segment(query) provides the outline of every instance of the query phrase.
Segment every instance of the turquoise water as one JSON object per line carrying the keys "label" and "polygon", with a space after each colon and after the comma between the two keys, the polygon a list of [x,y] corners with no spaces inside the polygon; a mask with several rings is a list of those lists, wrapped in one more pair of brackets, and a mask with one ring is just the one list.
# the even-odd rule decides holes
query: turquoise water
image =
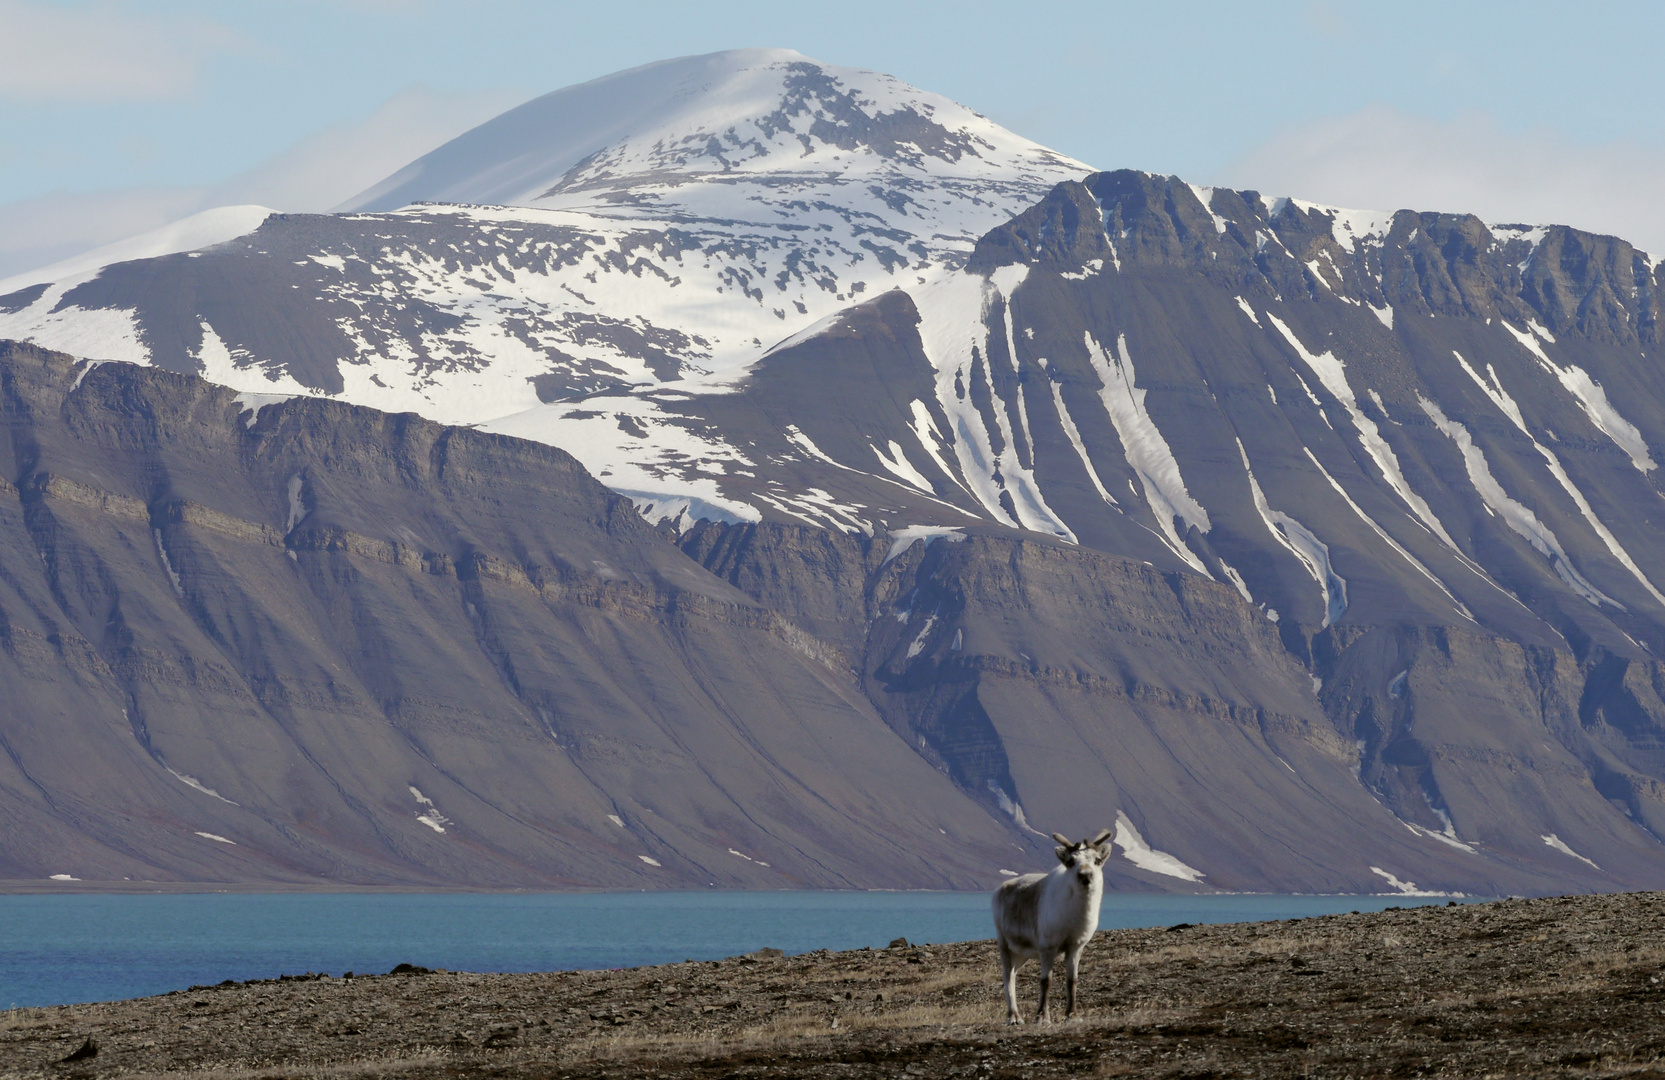
{"label": "turquoise water", "polygon": [[[0,896],[0,1009],[136,997],[202,984],[312,972],[384,973],[400,961],[452,970],[499,972],[612,968],[736,955],[769,945],[790,952],[884,946],[895,937],[933,943],[989,938],[992,934],[987,894],[863,892],[672,892],[577,894],[331,894],[39,895]],[[1443,901],[1385,897],[1232,895],[1199,897],[1121,894],[1105,896],[1100,926],[1114,928],[1270,920]]]}

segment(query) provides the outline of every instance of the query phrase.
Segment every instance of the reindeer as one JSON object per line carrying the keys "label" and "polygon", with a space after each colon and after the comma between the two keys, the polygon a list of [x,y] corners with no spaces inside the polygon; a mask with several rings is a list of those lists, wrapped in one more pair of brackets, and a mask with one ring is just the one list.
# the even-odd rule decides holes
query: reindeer
{"label": "reindeer", "polygon": [[1103,830],[1090,840],[1072,842],[1060,833],[1051,834],[1058,844],[1055,853],[1061,865],[1050,872],[1030,874],[1006,880],[994,891],[992,903],[1009,1024],[1023,1024],[1017,1005],[1016,970],[1032,958],[1040,963],[1040,995],[1036,1021],[1049,1023],[1048,994],[1052,967],[1060,951],[1064,954],[1067,988],[1067,1017],[1073,1015],[1080,954],[1097,928],[1103,886],[1102,867],[1111,855],[1110,830]]}

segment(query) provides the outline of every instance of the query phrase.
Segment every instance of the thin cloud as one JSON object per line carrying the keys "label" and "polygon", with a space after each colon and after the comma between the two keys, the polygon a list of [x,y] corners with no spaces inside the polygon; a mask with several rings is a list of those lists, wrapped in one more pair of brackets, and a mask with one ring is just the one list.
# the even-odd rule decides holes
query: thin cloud
{"label": "thin cloud", "polygon": [[1568,225],[1588,231],[1620,236],[1657,257],[1665,254],[1665,201],[1659,198],[1660,179],[1665,173],[1665,149],[1624,141],[1582,144],[1555,130],[1504,131],[1486,114],[1470,113],[1445,121],[1407,114],[1388,105],[1374,105],[1344,116],[1327,118],[1289,128],[1225,166],[1214,179],[1217,183],[1355,208],[1431,210],[1477,214],[1486,221]]}
{"label": "thin cloud", "polygon": [[0,205],[0,278],[22,273],[161,226],[205,209],[224,205],[258,204],[289,212],[325,212],[464,131],[523,101],[526,95],[508,91],[447,95],[418,86],[402,91],[362,120],[334,125],[305,138],[272,159],[219,185],[140,188],[81,194],[61,193]]}
{"label": "thin cloud", "polygon": [[209,194],[216,204],[258,203],[296,212],[320,212],[329,210],[454,137],[528,99],[527,93],[499,90],[450,95],[419,86],[402,90],[364,119],[335,125],[302,139],[279,156],[216,188]]}
{"label": "thin cloud", "polygon": [[193,90],[200,67],[210,55],[242,47],[242,38],[221,24],[205,19],[186,20],[136,16],[122,6],[110,3],[71,6],[16,0],[0,0],[0,40],[6,43],[5,57],[0,63],[0,98],[78,103],[177,98]]}
{"label": "thin cloud", "polygon": [[137,188],[118,191],[88,194],[57,193],[0,205],[0,279],[28,270],[43,267],[88,250],[166,225],[202,208],[203,188]]}

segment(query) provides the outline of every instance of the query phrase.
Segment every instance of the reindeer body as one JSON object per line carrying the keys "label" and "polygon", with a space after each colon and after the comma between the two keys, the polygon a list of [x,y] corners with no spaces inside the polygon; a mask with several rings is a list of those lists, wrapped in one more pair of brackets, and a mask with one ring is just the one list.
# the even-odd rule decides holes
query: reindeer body
{"label": "reindeer body", "polygon": [[1072,842],[1059,834],[1052,834],[1061,846],[1055,851],[1061,864],[1047,874],[1030,874],[1006,880],[994,893],[992,903],[1009,1023],[1022,1023],[1016,999],[1016,970],[1032,958],[1040,963],[1040,996],[1036,1020],[1050,1021],[1048,1004],[1051,970],[1060,953],[1065,959],[1067,994],[1066,1016],[1073,1015],[1081,952],[1097,928],[1103,887],[1102,865],[1110,853],[1108,829],[1090,841]]}

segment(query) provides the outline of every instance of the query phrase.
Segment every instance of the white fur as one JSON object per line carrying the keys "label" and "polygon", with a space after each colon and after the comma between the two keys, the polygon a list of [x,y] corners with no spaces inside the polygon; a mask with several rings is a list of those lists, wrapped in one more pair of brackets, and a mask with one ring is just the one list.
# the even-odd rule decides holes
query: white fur
{"label": "white fur", "polygon": [[1016,970],[1032,958],[1040,963],[1040,995],[1036,1020],[1049,1021],[1048,994],[1052,966],[1060,953],[1064,954],[1067,989],[1067,1016],[1073,1015],[1080,954],[1097,928],[1103,888],[1102,866],[1111,853],[1108,830],[1089,841],[1071,842],[1057,833],[1059,866],[1045,874],[1030,874],[1005,881],[994,893],[992,903],[1009,1023],[1022,1023],[1016,999]]}

